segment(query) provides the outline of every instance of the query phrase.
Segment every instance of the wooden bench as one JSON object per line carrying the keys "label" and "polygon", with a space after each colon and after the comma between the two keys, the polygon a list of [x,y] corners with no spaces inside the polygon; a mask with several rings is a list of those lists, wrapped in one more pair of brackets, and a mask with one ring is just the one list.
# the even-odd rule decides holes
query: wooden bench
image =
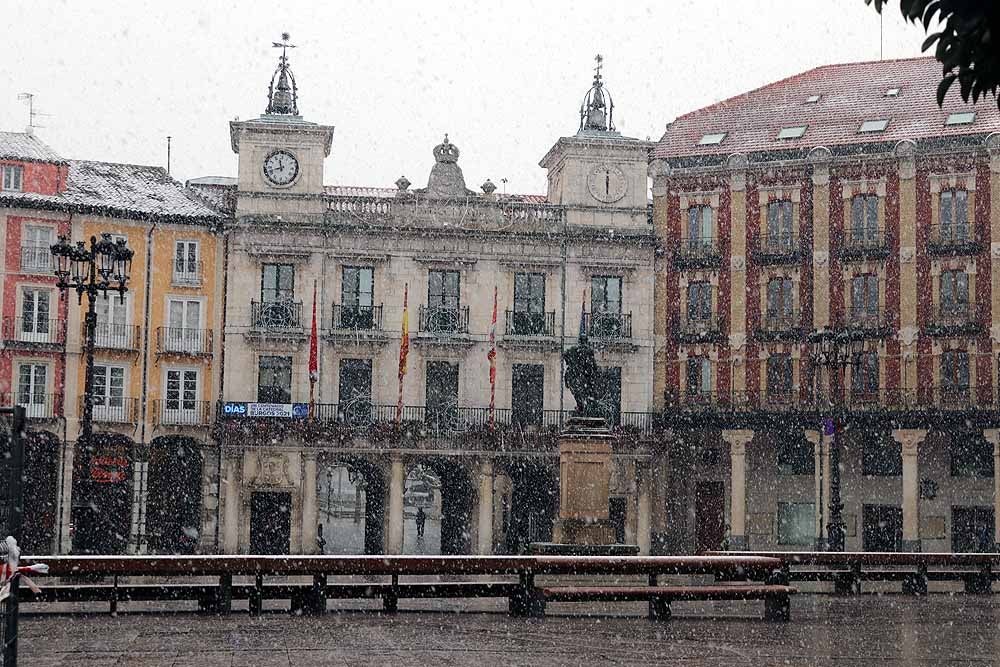
{"label": "wooden bench", "polygon": [[766,620],[785,621],[790,620],[790,597],[797,590],[789,586],[777,585],[733,585],[678,586],[561,586],[540,588],[541,602],[578,602],[601,601],[610,602],[649,601],[649,619],[666,620],[671,616],[670,603],[676,601],[764,600]]}

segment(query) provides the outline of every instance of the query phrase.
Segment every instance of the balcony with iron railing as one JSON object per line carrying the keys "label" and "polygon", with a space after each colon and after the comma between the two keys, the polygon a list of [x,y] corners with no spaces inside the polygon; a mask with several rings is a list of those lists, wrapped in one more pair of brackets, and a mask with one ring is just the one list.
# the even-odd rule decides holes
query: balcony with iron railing
{"label": "balcony with iron railing", "polygon": [[627,340],[632,338],[632,314],[617,312],[592,312],[583,314],[584,326],[589,338],[599,341],[604,340]]}
{"label": "balcony with iron railing", "polygon": [[41,319],[21,316],[23,317],[4,317],[2,323],[2,333],[4,342],[7,347],[37,347],[60,346],[65,343],[65,321],[61,319]]}
{"label": "balcony with iron railing", "polygon": [[974,225],[970,223],[933,224],[929,230],[927,245],[928,253],[937,256],[975,255],[983,251],[984,245],[979,236]]}
{"label": "balcony with iron railing", "polygon": [[[136,424],[139,420],[139,399],[121,396],[96,396],[93,405],[93,421],[98,423],[117,424]],[[80,416],[84,411],[86,397],[81,395],[80,404]]]}
{"label": "balcony with iron railing", "polygon": [[155,424],[163,426],[205,426],[211,423],[212,415],[212,405],[211,401],[189,400],[181,398],[167,398],[153,401],[153,420]]}
{"label": "balcony with iron railing", "polygon": [[694,237],[690,238],[680,239],[674,253],[674,264],[679,268],[710,268],[720,266],[722,256],[718,237]]}
{"label": "balcony with iron railing", "polygon": [[690,343],[705,342],[716,342],[722,340],[724,326],[721,318],[715,313],[693,315],[685,314],[678,317],[675,327],[675,338],[680,342]]}
{"label": "balcony with iron railing", "polygon": [[504,336],[541,337],[555,337],[555,311],[541,312],[531,312],[506,310],[505,315],[505,323]]}
{"label": "balcony with iron railing", "polygon": [[760,321],[754,338],[767,341],[778,340],[794,340],[802,337],[804,333],[799,312],[793,309],[780,309],[778,310],[765,310],[760,316]]}
{"label": "balcony with iron railing", "polygon": [[190,287],[197,287],[202,284],[204,263],[200,260],[196,261],[180,260],[175,259],[173,263],[172,282],[173,286]]}
{"label": "balcony with iron railing", "polygon": [[764,233],[758,238],[751,255],[752,260],[759,265],[771,265],[794,264],[799,263],[805,255],[797,234],[789,232],[790,233]]}
{"label": "balcony with iron railing", "polygon": [[22,245],[20,249],[20,263],[19,268],[21,272],[28,273],[48,274],[53,272],[54,266],[50,247],[47,245]]}
{"label": "balcony with iron railing", "polygon": [[891,236],[887,231],[879,230],[854,230],[846,229],[840,243],[839,256],[844,261],[856,261],[868,259],[884,259],[889,257],[891,250]]}
{"label": "balcony with iron railing", "polygon": [[4,407],[11,407],[15,405],[23,406],[25,410],[26,419],[38,421],[45,421],[59,418],[63,416],[62,402],[63,398],[62,394],[39,393],[30,391],[24,392],[8,392],[0,394],[0,404]]}
{"label": "balcony with iron railing", "polygon": [[209,329],[198,329],[175,327],[157,327],[156,352],[161,355],[196,356],[207,356],[213,354],[213,331]]}
{"label": "balcony with iron railing", "polygon": [[252,300],[251,305],[251,328],[256,331],[272,333],[301,333],[303,329],[303,303],[289,300],[271,301],[260,301]]}
{"label": "balcony with iron railing", "polygon": [[838,329],[860,338],[877,337],[888,335],[891,331],[891,323],[885,308],[851,307],[840,318]]}
{"label": "balcony with iron railing", "polygon": [[418,332],[432,338],[445,338],[460,335],[467,335],[469,331],[469,307],[430,306],[420,305],[418,319]]}
{"label": "balcony with iron railing", "polygon": [[333,304],[333,310],[332,329],[336,331],[365,331],[378,332],[382,331],[382,318],[383,308],[382,304],[369,306],[365,305]]}
{"label": "balcony with iron railing", "polygon": [[[136,325],[117,324],[104,322],[97,322],[95,329],[95,348],[106,351],[137,352],[140,347],[140,327]],[[86,334],[85,325],[81,325],[81,340],[85,340]]]}
{"label": "balcony with iron railing", "polygon": [[981,332],[983,328],[978,320],[976,304],[968,302],[952,302],[941,302],[936,305],[926,327],[928,335],[939,336],[973,335]]}

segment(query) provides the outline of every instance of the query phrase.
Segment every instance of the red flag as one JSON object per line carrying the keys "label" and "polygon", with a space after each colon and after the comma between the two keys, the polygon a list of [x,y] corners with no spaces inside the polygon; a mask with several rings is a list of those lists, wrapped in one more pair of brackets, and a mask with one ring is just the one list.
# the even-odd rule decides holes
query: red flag
{"label": "red flag", "polygon": [[317,290],[316,281],[314,281],[314,288],[310,342],[309,371],[310,390],[309,405],[309,414],[311,418],[313,414],[314,396],[314,390],[315,384],[318,379],[318,360],[317,337]]}
{"label": "red flag", "polygon": [[407,359],[409,348],[408,309],[408,284],[404,284],[404,298],[401,329],[401,336],[399,358],[399,369],[398,374],[399,384],[399,388],[396,420],[397,424],[401,422],[403,407],[403,380],[407,371]]}
{"label": "red flag", "polygon": [[495,400],[496,366],[496,334],[497,312],[497,288],[495,285],[494,292],[494,300],[490,330],[489,331],[489,340],[490,348],[487,355],[489,363],[490,396],[489,415],[489,426],[492,431],[495,421]]}

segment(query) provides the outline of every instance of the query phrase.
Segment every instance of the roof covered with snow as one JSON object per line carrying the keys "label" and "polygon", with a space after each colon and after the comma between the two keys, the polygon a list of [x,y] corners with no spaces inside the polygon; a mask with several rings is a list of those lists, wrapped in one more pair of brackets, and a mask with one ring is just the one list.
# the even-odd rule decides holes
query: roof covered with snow
{"label": "roof covered with snow", "polygon": [[742,94],[681,116],[671,123],[654,150],[653,158],[693,157],[767,151],[806,150],[819,146],[829,147],[855,144],[894,143],[898,141],[985,134],[1000,131],[1000,113],[994,98],[983,99],[977,105],[965,104],[961,99],[957,83],[953,86],[941,107],[937,106],[936,91],[942,75],[941,65],[933,58],[908,59],[841,64],[819,67]]}
{"label": "roof covered with snow", "polygon": [[34,161],[60,163],[66,163],[61,156],[34,135],[29,133],[9,132],[0,132],[0,159]]}

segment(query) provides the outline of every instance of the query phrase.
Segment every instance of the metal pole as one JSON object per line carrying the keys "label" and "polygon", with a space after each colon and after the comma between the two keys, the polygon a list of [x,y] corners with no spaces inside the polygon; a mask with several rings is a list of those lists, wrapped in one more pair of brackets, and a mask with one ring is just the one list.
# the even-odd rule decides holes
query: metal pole
{"label": "metal pole", "polygon": [[[8,533],[16,538],[22,538],[23,510],[23,496],[22,492],[23,472],[23,448],[24,410],[23,406],[15,406],[13,410],[10,438],[9,443],[10,457],[8,470],[10,511],[8,523]],[[6,605],[5,626],[2,634],[3,644],[1,657],[4,667],[17,667],[18,620],[19,610],[18,598],[19,580],[15,577],[10,580],[10,590]],[[6,562],[0,561],[0,566],[6,566]],[[5,535],[0,534],[0,539],[5,539]]]}
{"label": "metal pole", "polygon": [[[84,339],[85,379],[81,437],[77,444],[76,458],[77,463],[74,467],[79,471],[78,488],[74,494],[73,505],[79,507],[86,507],[90,504],[91,489],[88,475],[93,454],[94,354],[97,318],[96,311],[96,261],[91,261],[89,269],[89,283],[83,287],[88,297],[88,309],[84,319]],[[80,545],[85,552],[91,552],[95,546],[92,542]],[[83,532],[90,542],[93,536],[90,532]],[[96,239],[91,237],[91,248],[96,244]]]}

